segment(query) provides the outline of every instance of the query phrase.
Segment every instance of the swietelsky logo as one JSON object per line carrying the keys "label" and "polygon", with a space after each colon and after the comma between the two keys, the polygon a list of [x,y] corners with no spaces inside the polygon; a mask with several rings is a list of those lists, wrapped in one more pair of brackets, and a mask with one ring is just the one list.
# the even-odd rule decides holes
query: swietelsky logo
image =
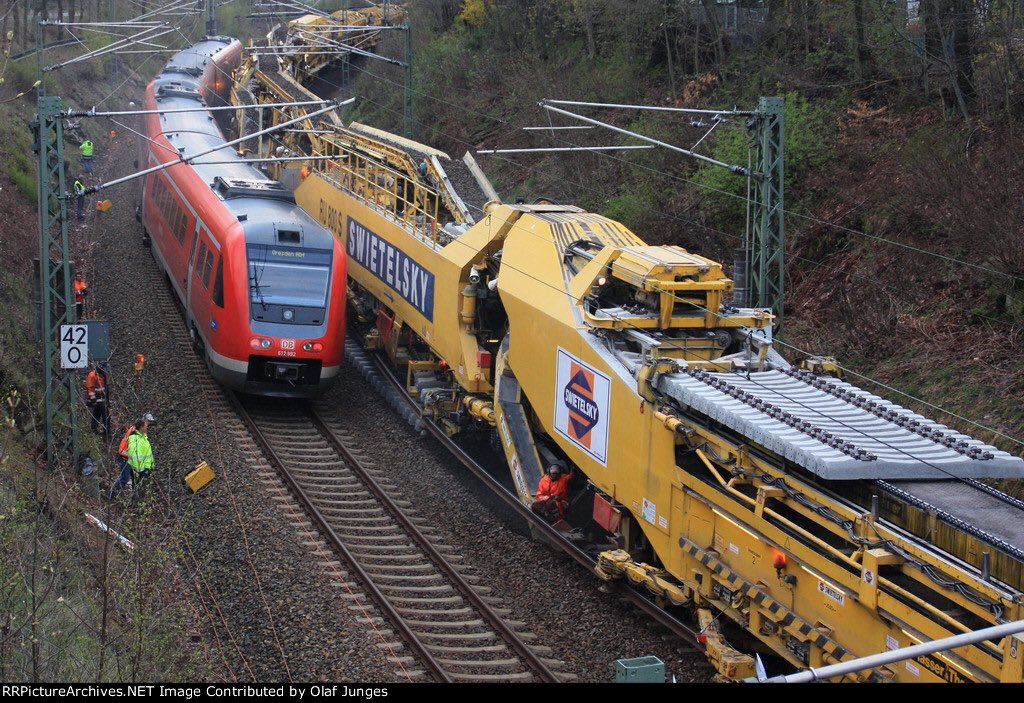
{"label": "swietelsky logo", "polygon": [[594,374],[581,367],[577,362],[573,361],[570,365],[571,380],[563,389],[563,401],[569,411],[569,430],[571,437],[584,446],[589,449],[591,445],[591,431],[597,424],[600,418],[600,412],[597,405],[594,401]]}
{"label": "swietelsky logo", "polygon": [[557,393],[554,404],[555,430],[604,466],[606,462],[608,436],[610,381],[608,377],[562,349],[558,349],[556,365],[556,383]]}

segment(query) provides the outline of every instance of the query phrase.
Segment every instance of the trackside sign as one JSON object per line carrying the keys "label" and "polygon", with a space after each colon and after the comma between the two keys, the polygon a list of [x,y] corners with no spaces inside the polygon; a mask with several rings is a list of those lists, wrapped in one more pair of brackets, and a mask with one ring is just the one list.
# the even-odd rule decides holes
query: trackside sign
{"label": "trackside sign", "polygon": [[554,414],[556,431],[600,463],[606,466],[609,418],[610,379],[559,347],[557,354],[556,391]]}

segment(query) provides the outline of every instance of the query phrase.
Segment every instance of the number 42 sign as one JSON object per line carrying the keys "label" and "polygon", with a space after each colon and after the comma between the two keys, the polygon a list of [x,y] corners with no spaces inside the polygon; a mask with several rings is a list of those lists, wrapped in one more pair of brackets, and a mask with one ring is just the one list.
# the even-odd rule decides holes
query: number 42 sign
{"label": "number 42 sign", "polygon": [[61,368],[68,369],[79,369],[88,367],[88,327],[84,325],[61,325]]}

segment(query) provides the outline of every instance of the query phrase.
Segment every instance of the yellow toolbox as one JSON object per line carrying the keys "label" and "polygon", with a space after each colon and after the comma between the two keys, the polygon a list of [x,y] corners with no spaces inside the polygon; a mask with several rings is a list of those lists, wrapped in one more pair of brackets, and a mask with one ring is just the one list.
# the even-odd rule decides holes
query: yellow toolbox
{"label": "yellow toolbox", "polygon": [[197,492],[213,479],[215,475],[208,463],[204,460],[192,471],[185,476],[184,480],[186,484],[193,493]]}

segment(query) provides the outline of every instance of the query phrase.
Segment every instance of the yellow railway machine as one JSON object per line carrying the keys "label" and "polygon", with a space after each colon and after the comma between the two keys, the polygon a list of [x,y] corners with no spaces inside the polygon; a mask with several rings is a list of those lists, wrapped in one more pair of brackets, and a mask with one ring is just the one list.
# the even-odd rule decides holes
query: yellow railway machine
{"label": "yellow railway machine", "polygon": [[281,52],[286,72],[297,77],[312,77],[331,63],[354,52],[362,53],[375,49],[381,38],[381,27],[401,25],[408,16],[403,5],[389,5],[386,14],[384,8],[376,6],[353,10],[342,9],[330,14],[307,14],[289,21],[285,29],[284,45]]}
{"label": "yellow railway machine", "polygon": [[[350,299],[369,329],[365,339],[407,368],[407,385],[428,416],[450,432],[497,431],[521,500],[529,503],[546,466],[558,462],[573,469],[572,502],[563,525],[573,538],[604,546],[596,573],[605,580],[624,578],[650,589],[664,604],[691,607],[703,624],[708,655],[726,679],[752,675],[753,658],[730,647],[718,625],[727,622],[796,667],[817,667],[1022,618],[1023,505],[978,480],[1024,475],[1024,461],[844,382],[827,359],[809,359],[794,367],[774,349],[769,312],[730,306],[731,282],[717,263],[674,246],[648,246],[620,223],[566,205],[501,203],[472,158],[452,159],[435,149],[354,123],[346,128],[326,124],[311,153],[332,158],[310,162],[295,192],[298,203],[343,239],[349,257]],[[893,681],[1021,681],[1023,668],[1019,636],[864,671],[852,679]]]}

